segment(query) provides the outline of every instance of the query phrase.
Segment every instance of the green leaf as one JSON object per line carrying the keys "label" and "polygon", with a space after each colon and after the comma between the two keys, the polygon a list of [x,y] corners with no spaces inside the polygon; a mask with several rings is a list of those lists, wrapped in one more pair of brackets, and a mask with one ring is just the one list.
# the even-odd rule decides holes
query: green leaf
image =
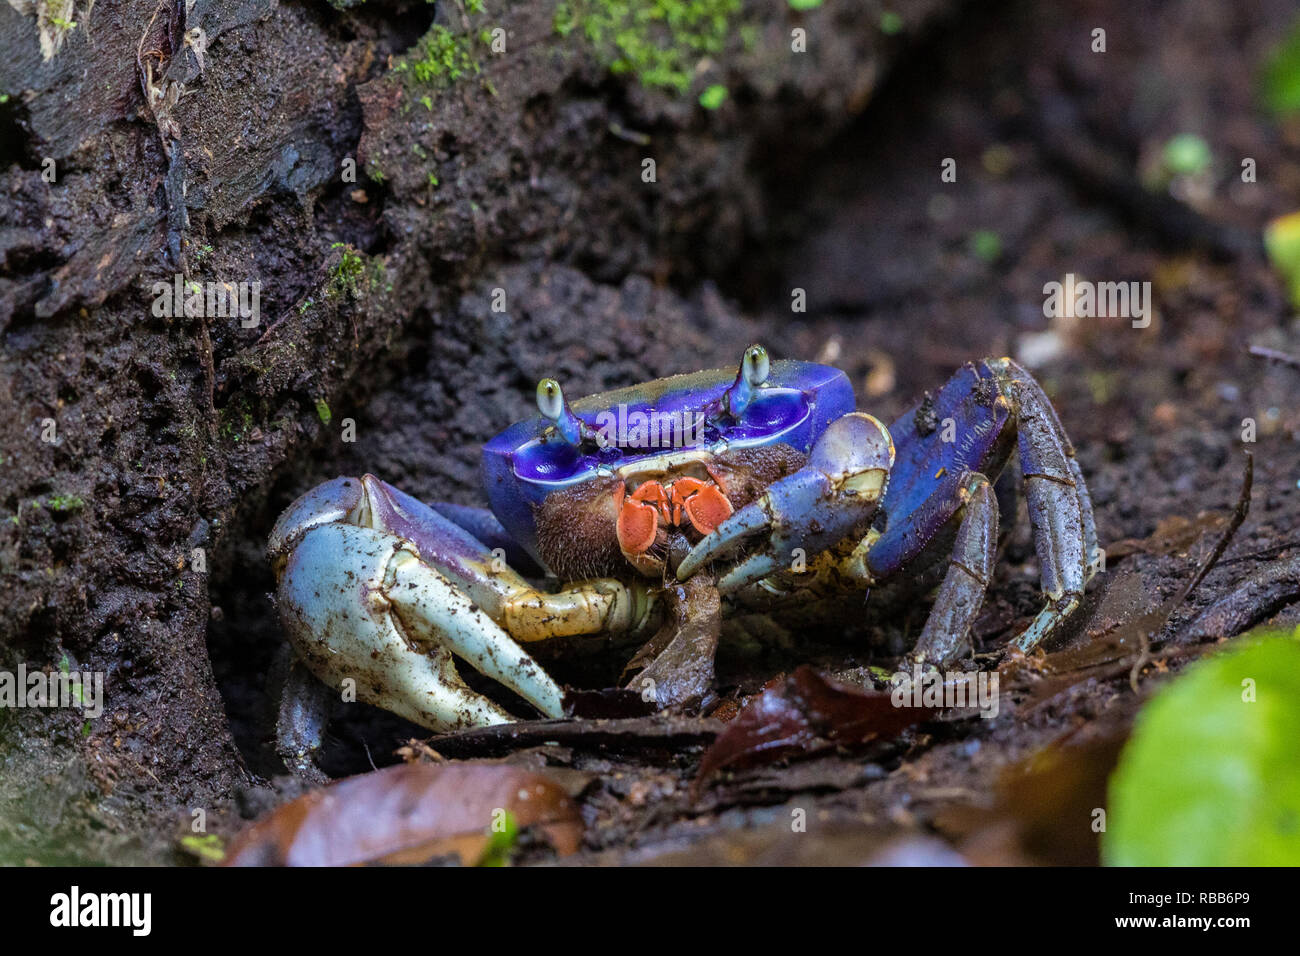
{"label": "green leaf", "polygon": [[494,824],[490,831],[489,839],[483,850],[477,865],[481,867],[500,867],[508,865],[510,853],[518,841],[519,835],[519,826],[514,814],[507,810],[502,813],[499,826]]}
{"label": "green leaf", "polygon": [[1287,113],[1300,109],[1300,20],[1297,20],[1281,45],[1270,55],[1261,75],[1261,96],[1266,107],[1275,113]]}
{"label": "green leaf", "polygon": [[1202,172],[1208,168],[1212,158],[1210,147],[1202,137],[1194,134],[1184,133],[1170,138],[1164,146],[1162,160],[1167,170],[1174,175],[1195,175]]}
{"label": "green leaf", "polygon": [[822,4],[824,0],[788,0],[789,7],[794,10],[801,11],[805,11],[819,8]]}
{"label": "green leaf", "polygon": [[972,254],[985,263],[993,263],[1001,256],[1002,250],[1001,238],[997,232],[989,230],[977,230],[970,235],[968,242],[968,246]]}
{"label": "green leaf", "polygon": [[1295,212],[1273,219],[1266,227],[1264,238],[1266,251],[1272,265],[1287,282],[1290,300],[1293,306],[1300,308],[1300,212]]}
{"label": "green leaf", "polygon": [[725,86],[718,84],[713,84],[706,88],[699,96],[699,102],[702,107],[711,110],[715,110],[721,106],[723,102],[727,99],[728,91]]}
{"label": "green leaf", "polygon": [[225,850],[222,840],[216,834],[207,834],[203,835],[186,835],[179,840],[181,849],[202,861],[213,863],[220,863],[225,858]]}
{"label": "green leaf", "polygon": [[1109,865],[1184,866],[1300,865],[1300,629],[1293,633],[1241,639],[1229,650],[1197,663],[1165,687],[1144,707],[1109,785],[1108,828],[1102,839],[1102,859]]}

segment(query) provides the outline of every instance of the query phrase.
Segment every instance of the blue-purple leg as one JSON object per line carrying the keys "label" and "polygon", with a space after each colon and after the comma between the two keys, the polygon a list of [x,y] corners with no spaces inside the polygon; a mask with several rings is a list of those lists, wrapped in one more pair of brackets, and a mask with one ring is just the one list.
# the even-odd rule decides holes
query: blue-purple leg
{"label": "blue-purple leg", "polygon": [[946,571],[934,604],[914,651],[916,660],[942,667],[960,655],[965,648],[969,630],[980,610],[992,576],[999,528],[998,502],[990,483],[983,474],[971,473],[963,480],[959,488],[959,499],[964,501],[964,509],[953,544]]}
{"label": "blue-purple leg", "polygon": [[910,569],[927,574],[944,556],[935,549],[943,531],[957,521],[955,534],[947,555],[947,565],[935,603],[914,652],[916,658],[940,667],[956,657],[965,643],[969,628],[980,609],[992,572],[999,527],[997,498],[986,476],[967,470],[941,476],[928,496],[909,513],[893,515],[883,532],[869,534],[839,566],[846,577],[868,586]]}
{"label": "blue-purple leg", "polygon": [[1087,561],[1086,580],[1091,580],[1099,568],[1102,557],[1098,543],[1093,506],[1081,468],[1072,452],[1068,460],[1075,482],[1082,510],[1085,553]]}
{"label": "blue-purple leg", "polygon": [[[905,570],[928,571],[940,556],[934,552],[942,533],[975,489],[967,483],[976,475],[1001,475],[991,508],[978,508],[997,518],[997,497],[1007,501],[1007,514],[1015,514],[1011,477],[1002,470],[1016,448],[1048,605],[1015,644],[1027,650],[1037,645],[1079,604],[1097,547],[1091,504],[1073,450],[1049,402],[1029,373],[1009,359],[996,359],[963,366],[946,385],[890,426],[899,451],[882,508],[885,520],[878,532],[866,537],[840,567],[847,578],[869,585]],[[946,617],[954,621],[952,606],[936,607],[920,649],[927,656],[948,657],[965,637],[965,629],[944,631]],[[983,545],[961,539],[976,529],[959,528],[953,554],[974,563],[972,547],[984,555]],[[958,596],[971,593],[973,582],[954,587]]]}
{"label": "blue-purple leg", "polygon": [[1016,364],[1004,358],[1001,371],[1015,392],[1019,408],[1018,447],[1026,497],[1040,568],[1041,586],[1048,604],[1013,645],[1028,652],[1049,636],[1080,603],[1086,583],[1092,572],[1097,540],[1090,501],[1072,447],[1051,405],[1035,380]]}
{"label": "blue-purple leg", "polygon": [[520,573],[532,577],[541,577],[545,573],[528,553],[512,538],[493,513],[486,508],[448,503],[436,502],[429,506],[434,511],[466,531],[489,550],[502,553],[507,564]]}
{"label": "blue-purple leg", "polygon": [[330,779],[317,767],[316,758],[322,744],[336,695],[334,690],[316,678],[296,655],[290,651],[279,703],[276,730],[276,750],[287,768],[297,776],[313,784],[324,784]]}

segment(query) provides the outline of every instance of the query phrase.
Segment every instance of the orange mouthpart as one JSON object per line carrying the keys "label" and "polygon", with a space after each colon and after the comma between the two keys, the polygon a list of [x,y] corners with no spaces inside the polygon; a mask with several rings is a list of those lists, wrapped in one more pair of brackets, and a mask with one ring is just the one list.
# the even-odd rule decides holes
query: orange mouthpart
{"label": "orange mouthpart", "polygon": [[734,512],[721,487],[716,484],[684,476],[673,482],[667,491],[659,481],[645,481],[629,496],[623,486],[617,492],[618,515],[616,530],[621,549],[628,555],[644,554],[655,543],[660,519],[668,526],[680,526],[685,518],[700,534],[708,534]]}
{"label": "orange mouthpart", "polygon": [[668,519],[668,497],[660,482],[646,481],[628,498],[624,487],[620,487],[618,494],[619,507],[616,530],[621,549],[627,554],[641,554],[648,550],[655,541],[660,513]]}
{"label": "orange mouthpart", "polygon": [[733,513],[733,508],[721,489],[717,485],[690,478],[681,478],[671,486],[671,500],[674,524],[680,524],[683,512],[694,528],[702,534],[708,534]]}

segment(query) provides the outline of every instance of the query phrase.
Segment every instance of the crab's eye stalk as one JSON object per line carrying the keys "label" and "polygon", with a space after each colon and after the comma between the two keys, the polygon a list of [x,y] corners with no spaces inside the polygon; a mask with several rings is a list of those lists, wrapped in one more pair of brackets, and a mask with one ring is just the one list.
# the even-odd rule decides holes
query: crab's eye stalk
{"label": "crab's eye stalk", "polygon": [[745,350],[735,382],[728,388],[723,397],[724,408],[733,416],[738,416],[746,410],[756,396],[757,391],[767,380],[770,369],[770,361],[766,348],[755,343]]}
{"label": "crab's eye stalk", "polygon": [[762,345],[754,344],[747,349],[742,359],[741,374],[745,382],[755,389],[766,383],[770,369],[770,360],[766,350]]}
{"label": "crab's eye stalk", "polygon": [[536,394],[539,411],[545,417],[553,422],[559,420],[565,411],[566,404],[560,384],[552,378],[542,379],[538,384]]}
{"label": "crab's eye stalk", "polygon": [[537,402],[540,413],[553,424],[558,434],[569,444],[579,445],[590,429],[584,427],[584,423],[569,409],[558,381],[548,378],[540,381],[537,387]]}

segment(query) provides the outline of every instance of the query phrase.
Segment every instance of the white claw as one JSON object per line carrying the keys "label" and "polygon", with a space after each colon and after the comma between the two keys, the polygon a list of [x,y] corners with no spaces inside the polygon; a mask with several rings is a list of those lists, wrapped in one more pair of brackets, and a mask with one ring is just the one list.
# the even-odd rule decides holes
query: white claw
{"label": "white claw", "polygon": [[550,717],[562,716],[562,691],[537,663],[496,623],[445,577],[407,551],[395,556],[390,569],[392,581],[388,594],[400,619],[412,637],[448,649],[480,672],[506,685]]}
{"label": "white claw", "polygon": [[422,564],[408,543],[384,531],[338,523],[310,527],[289,554],[278,592],[284,626],[298,653],[316,677],[337,688],[348,678],[355,682],[357,699],[389,710],[433,731],[506,723],[513,719],[503,708],[465,686],[454,668],[453,652],[514,689],[549,715],[559,715],[561,691],[511,639],[450,582]]}

